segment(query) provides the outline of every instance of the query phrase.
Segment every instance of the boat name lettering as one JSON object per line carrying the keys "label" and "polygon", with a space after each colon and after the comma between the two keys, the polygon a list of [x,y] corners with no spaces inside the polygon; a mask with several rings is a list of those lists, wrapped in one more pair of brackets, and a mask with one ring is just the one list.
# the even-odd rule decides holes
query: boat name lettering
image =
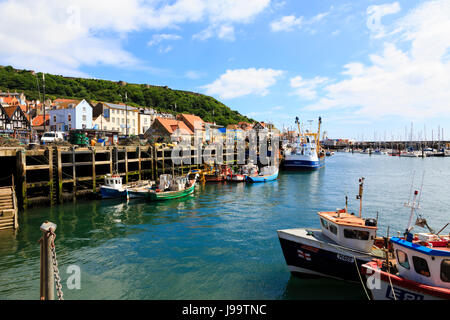
{"label": "boat name lettering", "polygon": [[349,256],[343,255],[338,253],[337,255],[337,259],[347,262],[352,263],[354,262],[354,258]]}
{"label": "boat name lettering", "polygon": [[[391,300],[424,300],[424,296],[416,293],[404,290],[399,288],[394,288],[392,291],[392,287],[388,284],[386,293],[386,297]],[[394,298],[394,294],[395,292],[395,296]]]}

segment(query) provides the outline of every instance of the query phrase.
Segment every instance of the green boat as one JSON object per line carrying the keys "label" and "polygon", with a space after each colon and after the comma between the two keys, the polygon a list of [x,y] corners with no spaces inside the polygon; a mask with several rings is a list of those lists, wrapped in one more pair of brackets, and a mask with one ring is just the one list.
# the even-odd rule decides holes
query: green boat
{"label": "green boat", "polygon": [[196,181],[192,180],[190,184],[190,186],[183,190],[175,191],[164,191],[150,190],[148,193],[148,200],[152,201],[169,200],[183,197],[191,194],[194,192]]}

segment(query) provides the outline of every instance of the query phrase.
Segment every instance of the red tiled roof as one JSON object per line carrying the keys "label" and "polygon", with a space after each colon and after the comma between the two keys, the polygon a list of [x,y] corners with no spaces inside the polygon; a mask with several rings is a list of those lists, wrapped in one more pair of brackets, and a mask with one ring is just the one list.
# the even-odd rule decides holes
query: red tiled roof
{"label": "red tiled roof", "polygon": [[78,105],[81,101],[82,100],[66,99],[57,99],[53,101],[53,104],[55,104],[57,109],[67,109],[70,104],[74,104],[74,106]]}
{"label": "red tiled roof", "polygon": [[181,114],[180,116],[181,120],[183,120],[190,129],[196,129],[201,130],[203,127],[204,122],[199,116],[188,114]]}
{"label": "red tiled roof", "polygon": [[[32,126],[43,126],[44,124],[44,119],[43,115],[39,115],[33,119],[32,122]],[[45,118],[47,122],[49,119],[49,115],[46,115]]]}
{"label": "red tiled roof", "polygon": [[158,117],[157,116],[155,120],[159,122],[165,129],[169,134],[172,134],[175,130],[180,129],[182,133],[192,135],[193,133],[186,124],[182,121],[164,118]]}

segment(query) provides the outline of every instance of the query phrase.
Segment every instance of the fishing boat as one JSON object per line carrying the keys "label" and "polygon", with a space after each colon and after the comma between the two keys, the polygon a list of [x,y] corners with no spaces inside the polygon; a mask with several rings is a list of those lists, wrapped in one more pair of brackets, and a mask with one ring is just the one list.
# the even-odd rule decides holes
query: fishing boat
{"label": "fishing boat", "polygon": [[196,181],[198,177],[197,173],[193,179],[189,179],[189,173],[184,177],[178,177],[172,178],[172,176],[167,174],[160,175],[160,182],[158,188],[150,190],[147,195],[147,199],[151,201],[169,200],[184,197],[189,195],[193,193],[195,189]]}
{"label": "fishing boat", "polygon": [[218,165],[212,166],[214,165],[209,165],[209,169],[205,172],[204,177],[204,181],[209,182],[218,182],[225,181],[227,176],[227,175],[231,173],[231,169],[226,165]]}
{"label": "fishing boat", "polygon": [[128,184],[125,187],[128,194],[128,198],[132,199],[135,198],[145,198],[152,187],[154,183],[153,181],[143,180],[144,181],[139,181]]}
{"label": "fishing boat", "polygon": [[246,177],[246,181],[254,183],[257,182],[265,182],[272,181],[277,179],[279,170],[278,166],[264,166],[266,167],[262,167],[260,172],[253,175],[247,175]]}
{"label": "fishing boat", "polygon": [[450,300],[450,235],[438,235],[450,224],[448,223],[438,232],[433,231],[422,217],[417,218],[415,225],[428,228],[430,232],[414,234],[411,232],[413,228],[413,218],[420,201],[416,202],[418,191],[415,191],[411,208],[411,212],[408,224],[403,237],[391,237],[390,242],[396,259],[390,260],[377,259],[362,265],[362,272],[366,278],[366,284],[374,300]]}
{"label": "fishing boat", "polygon": [[243,171],[241,167],[240,169],[230,170],[226,177],[226,180],[232,182],[245,182],[246,178],[246,175],[243,174]]}
{"label": "fishing boat", "polygon": [[291,150],[286,150],[284,164],[285,169],[296,170],[315,170],[325,165],[325,154],[321,148],[319,141],[320,135],[321,117],[319,117],[318,126],[318,131],[314,133],[309,130],[302,131],[298,117],[296,117],[296,122],[298,126],[299,136],[296,142]]}
{"label": "fishing boat", "polygon": [[100,193],[102,198],[104,199],[123,198],[127,198],[127,191],[126,187],[123,186],[122,182],[122,178],[117,174],[106,174],[104,180],[104,185],[100,185]]}
{"label": "fishing boat", "polygon": [[345,208],[334,211],[321,212],[317,213],[322,229],[304,228],[277,230],[280,243],[288,268],[292,275],[302,278],[325,277],[355,282],[361,282],[361,275],[359,271],[361,265],[370,261],[375,258],[382,258],[386,254],[382,249],[385,243],[384,239],[376,236],[378,218],[363,218],[361,214],[362,210],[363,177],[359,181],[359,193],[357,197],[360,201],[359,217],[349,212],[347,208],[347,196]]}

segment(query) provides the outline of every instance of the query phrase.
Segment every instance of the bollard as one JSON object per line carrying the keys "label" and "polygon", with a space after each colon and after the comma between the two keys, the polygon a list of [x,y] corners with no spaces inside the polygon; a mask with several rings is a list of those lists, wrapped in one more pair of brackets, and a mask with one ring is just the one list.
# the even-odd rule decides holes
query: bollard
{"label": "bollard", "polygon": [[40,292],[40,300],[54,300],[54,276],[52,256],[51,250],[52,240],[51,232],[54,232],[56,229],[56,224],[46,221],[41,225],[40,229],[42,232],[42,237],[40,240]]}

